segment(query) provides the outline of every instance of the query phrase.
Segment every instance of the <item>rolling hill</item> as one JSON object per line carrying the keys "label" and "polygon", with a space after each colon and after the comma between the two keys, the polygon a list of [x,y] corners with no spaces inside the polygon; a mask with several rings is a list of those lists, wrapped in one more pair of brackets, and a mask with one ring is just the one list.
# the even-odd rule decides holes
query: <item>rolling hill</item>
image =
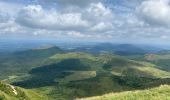
{"label": "rolling hill", "polygon": [[1,68],[0,72],[1,74],[0,79],[8,78],[5,76],[14,77],[20,76],[26,73],[33,68],[37,67],[42,65],[42,62],[48,58],[49,57],[55,54],[59,53],[63,53],[64,51],[59,48],[55,46],[46,46],[44,47],[45,46],[37,48],[36,48],[23,51],[15,52],[14,53],[5,55],[0,57],[0,70]]}
{"label": "rolling hill", "polygon": [[13,83],[14,85],[30,89],[35,89],[40,92],[42,90],[49,90],[42,93],[47,94],[55,100],[56,98],[69,99],[74,99],[77,97],[82,97],[102,95],[107,93],[114,92],[119,92],[139,89],[143,89],[152,87],[156,87],[162,84],[169,84],[170,82],[169,77],[170,79],[170,73],[159,69],[157,69],[156,65],[146,62],[137,61],[126,59],[126,58],[110,54],[104,54],[94,55],[86,53],[76,52],[69,53],[57,54],[47,58],[44,62],[45,65],[38,67],[34,68],[27,73],[30,76],[25,79],[20,80]]}
{"label": "rolling hill", "polygon": [[161,52],[151,53],[150,53],[142,55],[136,55],[126,56],[126,58],[139,61],[149,62],[155,64],[157,68],[162,69],[160,70],[170,71],[170,65],[169,67],[170,63],[169,65],[170,59],[170,55],[169,51],[159,51]]}
{"label": "rolling hill", "polygon": [[[5,82],[11,83],[12,85],[18,87],[19,91],[23,91],[28,98],[30,93],[26,94],[28,92],[35,94],[37,93],[43,95],[51,100],[61,99],[62,100],[73,100],[76,98],[82,98],[86,97],[97,96],[109,93],[114,93],[127,91],[142,90],[150,88],[154,88],[159,86],[163,84],[170,84],[170,72],[165,70],[161,70],[155,63],[151,61],[145,60],[148,55],[138,55],[134,54],[133,56],[139,56],[144,60],[139,60],[133,59],[127,58],[130,56],[122,56],[111,53],[105,52],[99,53],[77,52],[78,51],[70,52],[66,52],[55,46],[45,46],[24,51],[16,52],[12,54],[9,54],[0,58],[0,69],[1,74],[0,78]],[[126,47],[133,48],[128,45],[117,46],[118,50],[125,50],[121,47]],[[4,91],[2,91],[2,97],[7,96],[11,94],[4,94]],[[10,97],[16,98],[14,94]],[[158,58],[163,58],[155,56]]]}

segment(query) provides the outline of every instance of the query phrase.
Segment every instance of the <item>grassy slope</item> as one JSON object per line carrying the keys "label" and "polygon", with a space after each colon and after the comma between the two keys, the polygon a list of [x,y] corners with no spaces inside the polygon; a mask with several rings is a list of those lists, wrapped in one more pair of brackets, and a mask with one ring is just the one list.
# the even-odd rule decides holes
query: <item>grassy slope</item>
{"label": "grassy slope", "polygon": [[24,51],[16,52],[12,54],[6,55],[4,57],[0,57],[0,70],[1,68],[0,72],[1,74],[0,79],[8,78],[10,76],[21,77],[19,76],[23,77],[27,72],[33,68],[38,67],[43,65],[44,60],[53,55],[59,53],[63,53],[63,52],[60,48],[53,46],[55,47],[46,48],[36,49],[32,49]]}
{"label": "grassy slope", "polygon": [[89,59],[94,61],[96,58],[92,55],[87,53],[83,53],[79,52],[80,53],[71,53],[61,54],[57,54],[49,58],[52,59],[59,60],[71,58],[79,59],[84,58]]}
{"label": "grassy slope", "polygon": [[162,86],[155,88],[145,90],[129,91],[125,92],[115,93],[106,94],[102,96],[99,96],[87,98],[78,99],[81,100],[170,100],[170,86],[168,85],[162,85]]}
{"label": "grassy slope", "polygon": [[165,52],[161,53],[150,54],[142,55],[137,55],[125,56],[129,59],[131,59],[141,61],[145,61],[150,62],[156,65],[155,67],[156,67],[163,70],[170,71],[169,63],[170,61],[170,52]]}
{"label": "grassy slope", "polygon": [[[62,61],[62,60],[71,59],[80,59],[81,62],[86,63],[87,63],[87,60],[92,61],[90,62],[88,62],[91,69],[89,70],[96,71],[104,71],[109,69],[113,75],[123,76],[126,75],[131,75],[131,73],[136,76],[141,77],[159,78],[168,78],[170,77],[170,73],[156,68],[156,65],[146,62],[137,61],[131,60],[126,59],[122,57],[119,57],[115,55],[101,54],[97,56],[94,56],[90,54],[86,53],[68,53],[64,54],[58,54],[53,56],[48,59],[48,62],[52,63],[56,63]],[[86,60],[83,59],[88,59]]]}
{"label": "grassy slope", "polygon": [[[49,98],[45,97],[47,96],[41,95],[31,90],[30,90],[26,89],[28,90],[22,88],[16,87],[13,89],[11,86],[11,85],[0,82],[0,100],[46,100]],[[14,91],[15,88],[15,93]],[[16,93],[18,94],[15,94]]]}
{"label": "grassy slope", "polygon": [[109,57],[106,58],[109,60],[105,61],[104,67],[103,65],[104,69],[111,71],[111,72],[113,75],[124,76],[130,76],[128,75],[133,76],[143,77],[156,78],[169,78],[170,76],[170,72],[164,71],[157,68],[157,66],[151,63],[142,61],[138,61],[126,59],[122,57],[112,56],[112,58],[108,59]]}
{"label": "grassy slope", "polygon": [[145,60],[146,60],[155,64],[160,68],[164,70],[166,70],[170,71],[169,63],[170,61],[170,54],[168,53],[162,54],[164,53],[161,53],[157,54],[150,54],[145,56]]}

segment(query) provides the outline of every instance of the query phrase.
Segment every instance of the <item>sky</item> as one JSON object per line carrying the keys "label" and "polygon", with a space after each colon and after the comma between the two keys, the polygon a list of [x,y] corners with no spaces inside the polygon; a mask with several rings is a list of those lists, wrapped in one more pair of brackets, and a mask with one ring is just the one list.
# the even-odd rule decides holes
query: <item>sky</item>
{"label": "sky", "polygon": [[157,43],[170,44],[170,0],[0,0],[0,38],[19,38],[23,39],[27,38],[42,39],[52,39],[68,41],[68,40],[91,41],[108,41],[112,42],[149,43]]}

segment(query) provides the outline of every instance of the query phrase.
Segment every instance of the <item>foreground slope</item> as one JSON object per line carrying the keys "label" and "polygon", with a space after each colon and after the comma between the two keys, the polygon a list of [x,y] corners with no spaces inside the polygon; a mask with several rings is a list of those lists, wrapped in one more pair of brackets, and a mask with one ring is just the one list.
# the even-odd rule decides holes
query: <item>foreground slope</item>
{"label": "foreground slope", "polygon": [[13,86],[9,84],[7,84],[0,82],[0,100],[47,100],[47,99],[46,97],[39,94],[30,90],[28,90],[21,88]]}
{"label": "foreground slope", "polygon": [[145,90],[129,91],[125,92],[115,93],[106,94],[102,96],[91,97],[87,98],[77,99],[78,100],[170,100],[170,86],[168,85],[162,85],[162,86],[155,88]]}

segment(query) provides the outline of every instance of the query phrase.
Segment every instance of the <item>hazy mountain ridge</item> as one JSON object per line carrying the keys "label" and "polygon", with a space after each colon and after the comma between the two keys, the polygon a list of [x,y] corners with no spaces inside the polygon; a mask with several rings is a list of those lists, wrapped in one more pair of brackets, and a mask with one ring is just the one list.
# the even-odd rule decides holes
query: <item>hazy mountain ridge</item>
{"label": "hazy mountain ridge", "polygon": [[81,47],[75,48],[72,50],[70,51],[82,52],[86,52],[95,54],[98,53],[106,52],[113,53],[119,55],[125,56],[128,55],[126,56],[131,55],[142,55],[148,53],[153,53],[158,52],[164,50],[162,47],[162,49],[157,47],[145,45],[141,45],[129,44],[118,44],[106,43],[103,43],[95,45]]}

